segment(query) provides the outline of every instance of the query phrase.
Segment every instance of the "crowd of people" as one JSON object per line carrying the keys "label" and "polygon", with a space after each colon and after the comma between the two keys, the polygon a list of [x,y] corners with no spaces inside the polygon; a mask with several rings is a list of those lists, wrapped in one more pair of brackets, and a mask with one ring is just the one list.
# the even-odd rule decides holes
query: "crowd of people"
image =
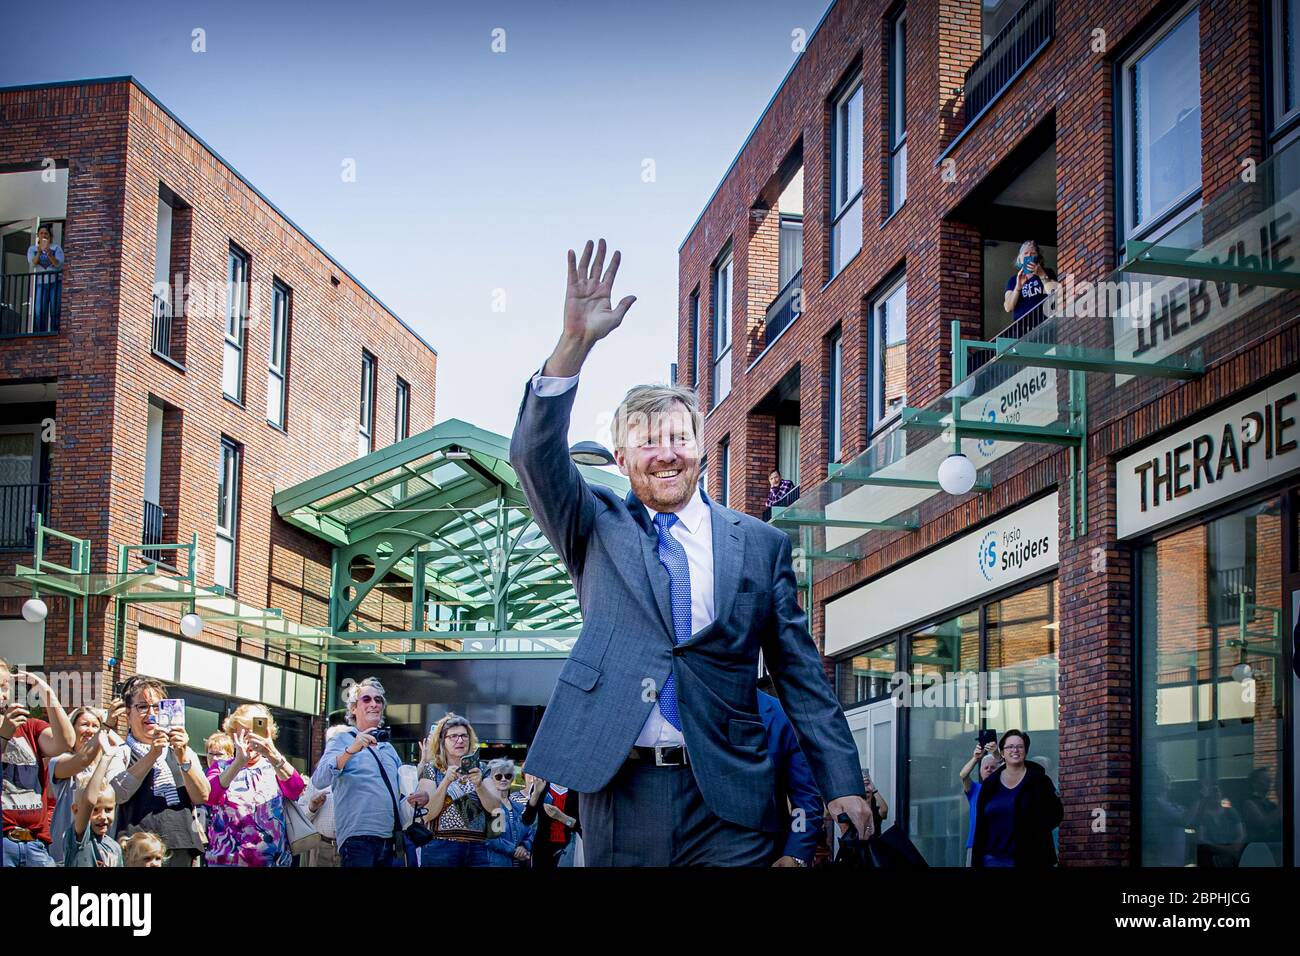
{"label": "crowd of people", "polygon": [[[38,675],[17,671],[0,659],[0,747],[4,760],[4,866],[490,867],[549,868],[582,865],[580,793],[531,774],[509,757],[481,760],[478,736],[468,719],[450,712],[432,725],[414,764],[403,762],[384,717],[389,700],[376,677],[342,685],[343,722],[326,730],[324,752],[307,778],[277,749],[278,728],[269,708],[258,703],[237,706],[195,754],[184,726],[158,721],[168,692],[157,679],[141,675],[127,680],[107,711],[82,706],[67,714],[48,684]],[[1060,820],[1061,804],[1040,765],[1026,759],[1029,735],[1010,730],[998,743],[981,746],[960,774],[971,808],[972,866],[1050,865],[1055,861],[1051,832]],[[833,861],[835,825],[817,791],[813,774],[777,698],[760,691],[759,702],[780,803],[790,810],[792,824],[773,849],[774,866],[814,866]],[[889,807],[865,770],[863,779],[877,835],[889,824]],[[42,700],[47,721],[8,699],[10,688],[24,684]]]}

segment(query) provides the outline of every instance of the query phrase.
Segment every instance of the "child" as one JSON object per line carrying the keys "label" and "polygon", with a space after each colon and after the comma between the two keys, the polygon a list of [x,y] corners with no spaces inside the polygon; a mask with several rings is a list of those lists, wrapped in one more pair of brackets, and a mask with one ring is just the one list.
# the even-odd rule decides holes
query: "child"
{"label": "child", "polygon": [[167,854],[166,846],[158,835],[145,831],[138,831],[128,836],[122,837],[120,841],[126,867],[162,867]]}
{"label": "child", "polygon": [[85,786],[77,789],[74,801],[72,826],[65,831],[64,867],[119,867],[123,865],[121,848],[107,835],[112,826],[116,802],[116,797],[112,787],[105,784],[105,777],[111,761],[106,751],[109,745],[106,735],[101,732],[100,753],[89,781]]}
{"label": "child", "polygon": [[219,759],[234,759],[234,745],[232,735],[218,730],[207,738],[204,745],[206,758],[208,766]]}

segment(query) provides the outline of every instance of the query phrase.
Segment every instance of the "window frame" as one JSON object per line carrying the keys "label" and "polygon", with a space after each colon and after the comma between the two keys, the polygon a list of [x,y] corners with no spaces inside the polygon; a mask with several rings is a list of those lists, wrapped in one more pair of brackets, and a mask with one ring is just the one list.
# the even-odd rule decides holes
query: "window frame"
{"label": "window frame", "polygon": [[[856,95],[862,99],[861,112],[865,123],[865,91],[859,69],[840,88],[832,99],[831,147],[830,151],[831,167],[829,179],[831,192],[830,210],[828,281],[841,273],[861,251],[865,239],[860,234],[858,250],[846,259],[837,270],[836,266],[840,225],[855,206],[859,206],[859,217],[865,189],[865,179],[859,166],[856,190],[841,201],[840,194],[846,193],[847,183],[852,181],[848,161],[848,144],[850,140],[845,131],[847,106]],[[859,137],[859,154],[864,156],[865,142],[864,131],[860,123],[856,132]]]}
{"label": "window frame", "polygon": [[[730,325],[734,291],[734,256],[730,242],[715,262],[712,272],[711,291],[711,379],[710,410],[716,407],[729,396],[731,389],[731,357],[732,345]],[[725,301],[720,304],[720,292],[724,274],[726,283]]]}
{"label": "window frame", "polygon": [[722,507],[729,507],[730,436],[723,437],[719,444],[720,467],[719,471],[720,483],[720,492],[717,501]]}
{"label": "window frame", "polygon": [[359,415],[359,426],[358,437],[366,439],[366,449],[359,456],[373,452],[375,447],[374,440],[376,384],[377,376],[377,358],[363,347],[360,388]]}
{"label": "window frame", "polygon": [[[905,205],[907,197],[907,180],[906,63],[907,45],[906,41],[907,11],[904,5],[889,20],[888,61],[888,135],[889,153],[887,207],[887,217],[895,214]],[[896,191],[900,196],[895,204]]]}
{"label": "window frame", "polygon": [[[881,322],[880,310],[901,287],[903,291],[905,343],[907,339],[907,274],[905,270],[898,270],[882,283],[868,300],[867,333],[869,340],[867,355],[867,372],[869,389],[868,408],[868,434],[874,436],[896,422],[901,414],[901,410],[891,413],[886,413],[884,392],[885,386],[884,354],[887,347],[885,336],[888,326],[887,321]],[[903,408],[907,404],[905,392]]]}
{"label": "window frame", "polygon": [[215,562],[214,583],[234,592],[237,581],[241,480],[243,449],[239,443],[223,434],[220,440],[218,487],[218,503],[215,526],[215,534],[217,539],[229,542],[230,561],[226,580],[218,580],[217,575],[223,570],[219,560]]}
{"label": "window frame", "polygon": [[839,463],[844,451],[843,434],[843,351],[844,337],[842,328],[837,327],[828,338],[829,356],[829,379],[827,416],[828,462]]}
{"label": "window frame", "polygon": [[398,375],[396,380],[395,397],[394,432],[394,441],[398,442],[410,437],[410,385]]}
{"label": "window frame", "polygon": [[698,284],[688,297],[688,318],[689,352],[688,383],[693,388],[698,388],[699,354],[699,305],[700,289]]}
{"label": "window frame", "polygon": [[1156,25],[1117,62],[1114,88],[1118,99],[1115,111],[1116,184],[1119,258],[1122,262],[1126,242],[1130,240],[1157,241],[1190,219],[1201,207],[1204,190],[1204,142],[1198,129],[1201,170],[1200,182],[1172,201],[1167,207],[1144,223],[1136,225],[1137,195],[1135,187],[1138,181],[1135,123],[1138,115],[1134,105],[1137,88],[1132,79],[1134,68],[1195,13],[1198,18],[1197,43],[1197,70],[1200,75],[1200,35],[1199,26],[1200,0],[1192,0],[1167,16]]}
{"label": "window frame", "polygon": [[[276,429],[287,432],[287,404],[289,341],[292,307],[292,289],[278,278],[273,278],[272,289],[271,319],[269,331],[268,378],[268,399],[272,381],[278,381],[279,398],[278,421],[272,415],[273,410],[268,400],[267,423]],[[279,347],[277,356],[277,329]]]}
{"label": "window frame", "polygon": [[[232,242],[229,246],[227,269],[227,313],[224,331],[222,375],[222,389],[224,397],[242,406],[244,402],[247,330],[251,284],[251,260],[248,254]],[[235,380],[236,395],[226,390],[226,363],[229,359],[233,349],[236,363]],[[242,281],[236,284],[236,264],[242,266]]]}
{"label": "window frame", "polygon": [[[1287,59],[1286,54],[1286,14],[1287,0],[1271,0],[1265,15],[1266,36],[1265,53],[1268,63],[1265,73],[1265,92],[1268,103],[1267,114],[1271,151],[1275,152],[1300,136],[1300,77],[1297,78],[1296,101],[1290,110],[1286,109]],[[1297,35],[1296,59],[1300,61],[1300,21],[1294,30]]]}

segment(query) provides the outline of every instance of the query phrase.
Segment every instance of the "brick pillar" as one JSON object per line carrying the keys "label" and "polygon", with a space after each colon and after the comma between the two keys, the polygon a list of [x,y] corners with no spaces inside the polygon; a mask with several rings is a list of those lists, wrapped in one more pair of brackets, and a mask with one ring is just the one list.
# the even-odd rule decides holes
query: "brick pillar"
{"label": "brick pillar", "polygon": [[[966,72],[980,55],[982,45],[980,0],[939,0],[939,67],[938,86],[939,140],[942,148],[948,145],[964,125],[964,97],[959,90],[964,82]],[[916,50],[919,46],[909,38],[909,47]]]}
{"label": "brick pillar", "polygon": [[[740,477],[737,502],[739,509],[756,516],[761,516],[769,490],[768,475],[777,465],[777,424],[774,416],[751,414],[745,418],[744,458],[743,463],[744,473]],[[735,449],[733,449],[733,469],[737,463]]]}
{"label": "brick pillar", "polygon": [[[944,264],[939,276],[941,305],[939,319],[941,326],[939,333],[940,347],[933,363],[926,363],[927,368],[909,369],[909,373],[927,378],[924,389],[909,382],[909,395],[939,395],[952,383],[952,359],[951,320],[961,320],[963,338],[983,339],[983,246],[981,233],[973,227],[958,222],[943,222],[940,229],[940,261]],[[931,381],[934,372],[938,378]]]}
{"label": "brick pillar", "polygon": [[779,291],[779,258],[780,218],[778,210],[774,204],[771,208],[754,208],[750,210],[747,267],[745,274],[747,281],[747,301],[745,315],[745,336],[744,353],[746,365],[757,356],[766,345],[766,310]]}
{"label": "brick pillar", "polygon": [[176,296],[177,284],[183,291],[187,288],[190,278],[190,266],[193,210],[188,205],[173,209],[170,263],[172,276],[167,277],[172,287],[173,314],[171,336],[172,357],[182,365],[186,364],[186,351],[188,327],[186,300],[184,296]]}
{"label": "brick pillar", "polygon": [[1065,811],[1059,834],[1061,865],[1115,865],[1132,860],[1132,819],[1135,703],[1133,690],[1136,679],[1132,649],[1132,570],[1128,552],[1113,539],[1116,517],[1113,460],[1092,460],[1088,475],[1089,534],[1069,541],[1069,488],[1061,488],[1060,530],[1060,763],[1059,784]]}
{"label": "brick pillar", "polygon": [[1264,158],[1264,111],[1262,88],[1267,81],[1263,67],[1262,32],[1258,27],[1259,5],[1255,0],[1207,0],[1200,5],[1201,57],[1201,121],[1203,201],[1209,203],[1223,190],[1242,185],[1243,162],[1249,158],[1261,163]]}

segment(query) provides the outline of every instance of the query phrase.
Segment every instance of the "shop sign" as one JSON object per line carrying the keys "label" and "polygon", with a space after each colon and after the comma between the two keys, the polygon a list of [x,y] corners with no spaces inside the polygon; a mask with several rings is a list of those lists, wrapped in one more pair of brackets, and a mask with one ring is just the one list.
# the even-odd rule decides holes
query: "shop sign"
{"label": "shop sign", "polygon": [[951,608],[970,603],[990,593],[1053,568],[1059,563],[1058,494],[1053,493],[1001,518],[826,604],[825,654],[830,655],[935,616]]}
{"label": "shop sign", "polygon": [[1287,474],[1300,466],[1300,375],[1296,375],[1119,461],[1116,467],[1117,533],[1122,539],[1177,519]]}

